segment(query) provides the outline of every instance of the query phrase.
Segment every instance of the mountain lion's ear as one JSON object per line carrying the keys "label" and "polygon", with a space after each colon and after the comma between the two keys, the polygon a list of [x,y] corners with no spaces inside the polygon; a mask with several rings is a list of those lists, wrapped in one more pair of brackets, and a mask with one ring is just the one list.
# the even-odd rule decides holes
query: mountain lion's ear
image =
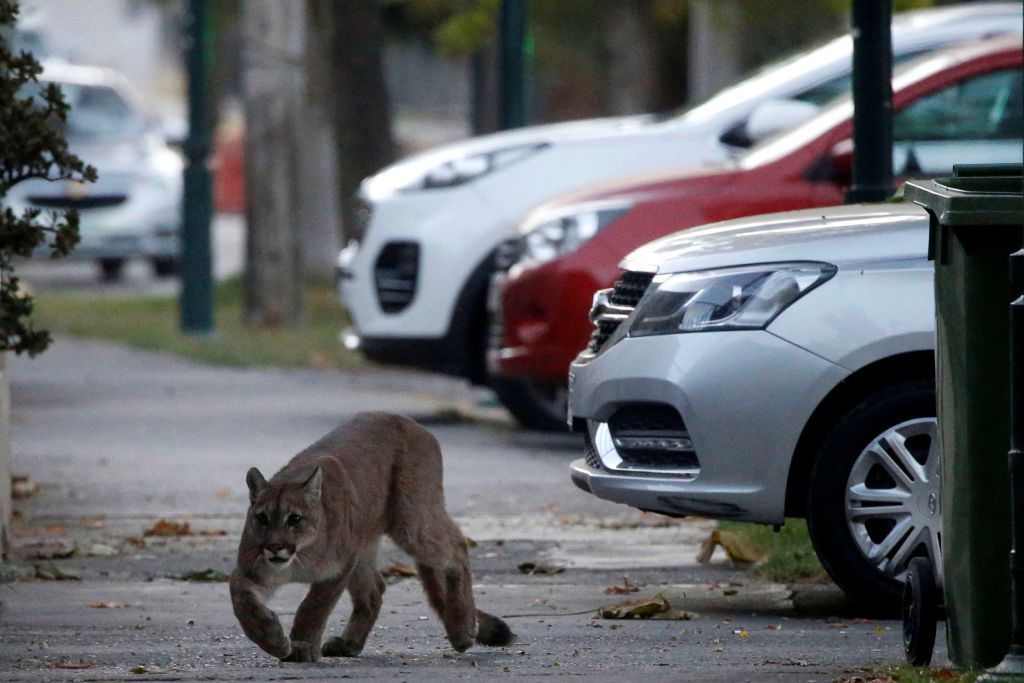
{"label": "mountain lion's ear", "polygon": [[250,503],[254,503],[259,494],[266,488],[268,484],[265,478],[257,468],[253,467],[247,472],[246,481],[249,491]]}
{"label": "mountain lion's ear", "polygon": [[306,494],[312,498],[316,499],[320,499],[323,476],[322,468],[318,465],[310,476],[303,485]]}

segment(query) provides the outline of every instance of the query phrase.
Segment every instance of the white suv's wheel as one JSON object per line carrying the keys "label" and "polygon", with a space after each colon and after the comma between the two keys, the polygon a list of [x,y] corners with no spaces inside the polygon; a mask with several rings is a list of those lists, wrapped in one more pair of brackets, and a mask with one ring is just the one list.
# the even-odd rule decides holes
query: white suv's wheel
{"label": "white suv's wheel", "polygon": [[859,604],[896,611],[910,561],[915,557],[926,556],[941,576],[941,508],[939,498],[939,455],[936,434],[933,382],[905,381],[872,392],[839,419],[822,444],[811,474],[808,501],[808,523],[812,541],[825,568],[844,591]]}

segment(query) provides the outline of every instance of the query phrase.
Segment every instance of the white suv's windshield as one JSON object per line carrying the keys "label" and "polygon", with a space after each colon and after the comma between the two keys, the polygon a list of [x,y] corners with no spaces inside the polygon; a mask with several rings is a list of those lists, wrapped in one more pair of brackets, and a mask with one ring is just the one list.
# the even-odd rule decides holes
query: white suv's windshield
{"label": "white suv's windshield", "polygon": [[[87,85],[75,83],[57,82],[70,108],[65,125],[66,134],[73,141],[92,143],[103,143],[136,138],[146,131],[146,120],[115,88],[104,85]],[[45,81],[24,85],[19,94],[23,98],[34,97],[40,102],[40,92],[50,84]]]}

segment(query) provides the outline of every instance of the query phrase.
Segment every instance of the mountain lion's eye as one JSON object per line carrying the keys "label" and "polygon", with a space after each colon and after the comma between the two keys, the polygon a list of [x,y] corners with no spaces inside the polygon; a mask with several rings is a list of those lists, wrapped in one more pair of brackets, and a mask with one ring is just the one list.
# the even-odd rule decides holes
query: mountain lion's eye
{"label": "mountain lion's eye", "polygon": [[269,520],[268,516],[264,513],[258,513],[255,518],[258,524],[262,526],[266,526],[269,524]]}
{"label": "mountain lion's eye", "polygon": [[299,524],[302,519],[298,514],[292,514],[288,517],[287,522],[288,526],[292,526],[293,527]]}

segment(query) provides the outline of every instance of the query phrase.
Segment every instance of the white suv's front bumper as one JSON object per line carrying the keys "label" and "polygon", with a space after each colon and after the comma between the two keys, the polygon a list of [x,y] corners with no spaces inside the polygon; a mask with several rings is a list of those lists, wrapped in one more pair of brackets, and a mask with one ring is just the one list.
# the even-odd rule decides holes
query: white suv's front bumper
{"label": "white suv's front bumper", "polygon": [[[769,523],[783,523],[789,466],[801,432],[815,408],[848,371],[766,331],[733,331],[668,335],[624,339],[591,359],[578,359],[571,367],[570,416],[586,420],[593,452],[572,464],[572,477],[577,486],[604,499],[671,515],[694,515]],[[620,460],[611,439],[596,440],[620,409],[647,404],[669,405],[680,414],[698,462],[678,467],[661,467],[662,471],[641,471]]]}

